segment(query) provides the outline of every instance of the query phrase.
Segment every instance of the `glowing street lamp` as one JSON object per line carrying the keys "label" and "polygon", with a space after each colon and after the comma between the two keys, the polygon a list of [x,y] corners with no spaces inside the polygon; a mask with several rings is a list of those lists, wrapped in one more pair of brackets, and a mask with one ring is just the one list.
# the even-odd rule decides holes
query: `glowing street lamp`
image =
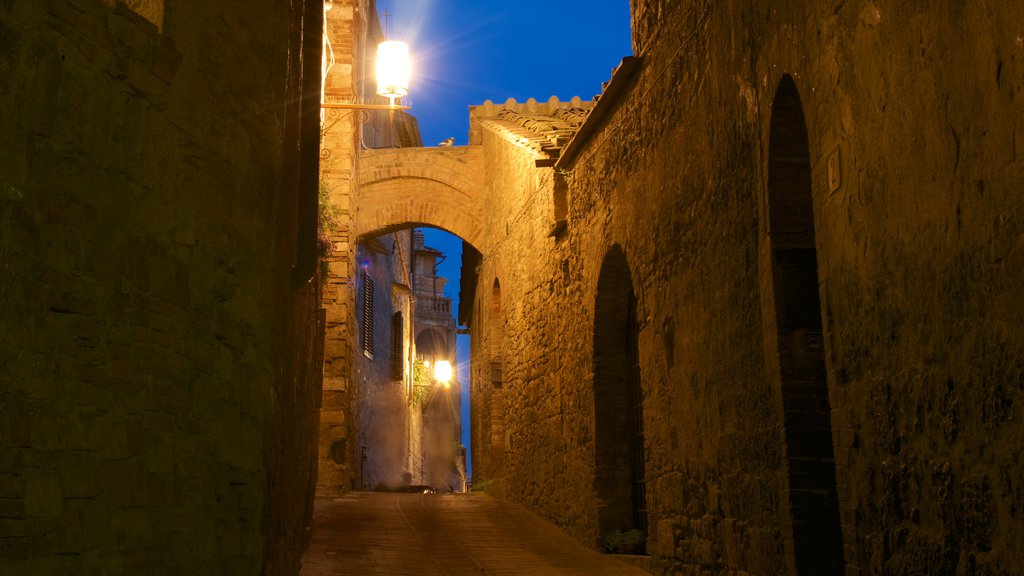
{"label": "glowing street lamp", "polygon": [[390,40],[378,44],[376,66],[377,84],[377,94],[389,98],[389,104],[371,104],[359,102],[333,101],[326,101],[324,90],[328,75],[335,62],[331,41],[328,35],[327,14],[332,8],[333,0],[326,0],[324,7],[324,31],[323,42],[324,54],[322,66],[321,108],[326,109],[371,110],[408,110],[410,107],[395,103],[395,99],[408,95],[411,66],[408,46],[405,42]]}
{"label": "glowing street lamp", "polygon": [[452,379],[453,373],[452,367],[450,362],[446,360],[439,360],[434,363],[434,379],[446,388],[450,388],[450,384]]}
{"label": "glowing street lamp", "polygon": [[377,95],[388,97],[392,106],[394,106],[394,100],[407,95],[411,68],[408,45],[400,41],[389,40],[378,44],[376,65],[377,85]]}

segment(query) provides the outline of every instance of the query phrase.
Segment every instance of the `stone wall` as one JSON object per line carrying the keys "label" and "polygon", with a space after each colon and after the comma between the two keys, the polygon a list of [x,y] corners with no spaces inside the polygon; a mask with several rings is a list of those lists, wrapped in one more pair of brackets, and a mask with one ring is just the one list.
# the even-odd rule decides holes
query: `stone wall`
{"label": "stone wall", "polygon": [[[532,152],[484,130],[488,205],[472,325],[474,470],[496,493],[526,503],[586,543],[598,544],[593,380],[596,294],[602,262],[615,245],[624,253],[637,301],[649,520],[648,550],[665,574],[794,573],[800,560],[792,522],[783,379],[788,334],[780,323],[779,234],[769,228],[771,214],[789,209],[768,197],[777,180],[769,169],[774,97],[785,76],[793,81],[808,134],[808,172],[823,335],[818,346],[826,365],[832,441],[846,574],[1017,573],[1024,569],[1024,558],[1015,545],[1023,528],[1024,468],[1015,455],[1022,442],[1022,272],[1021,221],[1024,62],[1023,7],[1013,2],[978,4],[871,2],[824,3],[668,2],[651,0],[632,3],[634,38],[640,68],[620,99],[605,101],[598,129],[574,157],[550,169],[534,168]],[[568,194],[567,230],[549,239],[555,179],[564,177]],[[503,345],[495,347],[489,303],[496,278],[500,284]],[[496,358],[502,361],[501,388],[494,386],[488,368]],[[492,441],[497,412],[504,413],[499,451]]]}
{"label": "stone wall", "polygon": [[372,237],[417,225],[428,225],[450,232],[471,243],[480,243],[482,232],[482,218],[481,213],[483,177],[482,153],[478,146],[462,147],[437,147],[365,150],[360,153],[358,178],[359,202],[354,231],[361,237]]}
{"label": "stone wall", "polygon": [[[351,110],[327,110],[325,116],[321,147],[321,179],[326,188],[325,207],[333,217],[333,226],[325,232],[331,248],[325,258],[323,306],[326,312],[326,323],[323,395],[319,435],[317,497],[341,495],[357,485],[357,457],[354,422],[356,395],[351,383],[355,349],[354,313],[355,241],[351,234],[355,206],[352,179],[356,171],[356,152],[359,146],[359,113]],[[363,15],[367,3],[360,0],[337,1],[327,15],[326,27],[334,49],[335,63],[325,78],[325,101],[353,99],[360,91],[359,81],[368,21]]]}
{"label": "stone wall", "polygon": [[288,4],[269,0],[173,3],[64,0],[57,2],[0,1],[0,194],[0,570],[4,574],[296,574],[310,514],[318,374],[314,286],[293,287],[297,192],[282,144],[288,128],[284,102],[298,100],[286,82],[290,15]]}
{"label": "stone wall", "polygon": [[[325,111],[321,147],[321,180],[325,186],[324,207],[332,216],[333,225],[323,231],[325,244],[331,246],[325,259],[323,304],[326,312],[326,330],[323,404],[321,415],[317,495],[321,497],[337,496],[355,488],[372,488],[379,483],[396,483],[394,467],[402,468],[404,458],[383,457],[368,476],[360,470],[367,451],[377,451],[375,443],[364,434],[378,425],[360,423],[360,409],[370,409],[366,420],[375,422],[380,414],[375,402],[379,400],[393,410],[402,410],[399,396],[406,396],[401,383],[390,381],[390,356],[381,356],[370,362],[363,362],[359,346],[357,298],[360,272],[356,265],[359,242],[375,242],[378,235],[385,243],[403,242],[403,236],[383,237],[399,228],[369,232],[358,227],[357,208],[365,205],[360,175],[373,170],[361,168],[369,147],[420,146],[417,120],[408,113],[346,109],[330,109]],[[374,95],[373,65],[376,46],[383,38],[373,2],[365,0],[336,1],[327,15],[327,30],[336,60],[324,79],[325,103],[387,103]],[[380,306],[390,301],[391,283],[401,275],[399,264],[379,278]],[[379,318],[379,336],[390,338],[390,314],[402,308],[398,305]],[[370,381],[394,388],[380,396],[380,389],[366,387]],[[391,343],[384,340],[385,352]]]}
{"label": "stone wall", "polygon": [[[533,157],[517,145],[486,130],[482,136],[486,173],[484,230],[488,232],[481,263],[472,324],[471,347],[472,454],[475,486],[487,482],[487,489],[497,494],[510,494],[546,509],[562,509],[561,492],[546,490],[547,481],[564,475],[564,455],[571,454],[578,435],[572,432],[578,423],[559,405],[565,395],[560,387],[559,367],[566,359],[564,346],[573,344],[579,333],[563,322],[578,319],[575,300],[560,278],[553,278],[548,271],[561,270],[560,262],[568,257],[570,248],[546,237],[552,220],[551,192],[554,172],[535,168]],[[578,512],[567,511],[567,523],[579,523]],[[551,315],[552,307],[563,307],[564,313]],[[519,475],[519,471],[529,469],[529,475]],[[563,340],[558,334],[574,335]]]}

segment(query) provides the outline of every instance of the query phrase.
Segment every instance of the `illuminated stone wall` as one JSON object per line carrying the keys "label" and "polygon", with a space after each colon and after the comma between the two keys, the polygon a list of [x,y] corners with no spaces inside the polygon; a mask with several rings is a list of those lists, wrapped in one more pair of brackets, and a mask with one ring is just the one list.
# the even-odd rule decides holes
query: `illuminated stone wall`
{"label": "illuminated stone wall", "polygon": [[294,286],[296,182],[290,180],[284,151],[289,18],[288,2],[173,2],[109,2],[102,0],[0,2],[0,271],[0,574],[295,574],[310,517],[319,377],[315,285]]}
{"label": "illuminated stone wall", "polygon": [[[380,483],[398,484],[410,442],[419,442],[414,434],[385,435],[395,424],[409,421],[402,382],[390,380],[390,313],[403,308],[398,297],[392,307],[392,282],[402,282],[401,256],[395,255],[398,260],[380,255],[369,244],[379,245],[377,238],[391,246],[408,241],[401,235],[385,235],[395,230],[359,230],[356,215],[363,205],[360,177],[366,148],[420,145],[417,119],[407,114],[344,109],[330,109],[325,111],[321,147],[321,179],[324,189],[321,200],[332,224],[322,231],[326,252],[323,269],[326,324],[323,400],[320,418],[317,497],[339,496],[353,489],[372,488]],[[372,3],[366,0],[335,1],[327,16],[327,29],[335,60],[324,82],[325,102],[354,103],[375,103],[373,75],[374,49],[383,36]],[[373,359],[365,357],[360,346],[361,269],[355,264],[359,258],[380,262],[372,269],[377,278],[376,353]]]}
{"label": "illuminated stone wall", "polygon": [[[352,178],[356,171],[356,155],[359,139],[359,113],[349,110],[329,110],[325,114],[322,142],[321,179],[326,191],[323,199],[332,218],[332,228],[325,231],[330,247],[326,260],[323,304],[326,314],[325,354],[322,409],[320,419],[317,496],[336,496],[351,490],[359,479],[354,425],[356,405],[355,389],[351,385],[357,334],[355,327],[355,239],[351,234],[355,205]],[[352,100],[358,92],[358,69],[366,24],[361,12],[362,1],[335,2],[332,10],[328,12],[326,25],[336,60],[325,80],[325,100]]]}
{"label": "illuminated stone wall", "polygon": [[[768,199],[778,181],[768,170],[774,95],[787,74],[793,81],[807,129],[808,162],[823,331],[785,354],[823,351],[831,410],[831,426],[845,574],[1018,573],[1024,566],[1017,542],[1024,527],[1024,469],[1016,455],[1024,439],[1021,386],[1024,369],[1021,222],[1024,85],[1024,8],[1015,3],[966,4],[877,2],[825,3],[664,2],[651,0],[631,4],[638,69],[620,99],[609,99],[589,141],[555,168],[535,168],[533,152],[484,127],[482,136],[487,172],[483,257],[472,309],[473,479],[540,512],[583,541],[598,545],[593,378],[596,292],[603,259],[616,244],[625,254],[636,299],[644,409],[649,551],[665,573],[793,573],[798,563],[793,535],[780,366],[775,294],[779,291],[769,215],[789,209]],[[556,179],[564,177],[568,195],[567,231],[550,238]],[[496,278],[500,284],[500,318],[494,321],[490,304]],[[491,361],[502,361],[500,389],[492,381]],[[796,136],[777,129],[779,141]]]}

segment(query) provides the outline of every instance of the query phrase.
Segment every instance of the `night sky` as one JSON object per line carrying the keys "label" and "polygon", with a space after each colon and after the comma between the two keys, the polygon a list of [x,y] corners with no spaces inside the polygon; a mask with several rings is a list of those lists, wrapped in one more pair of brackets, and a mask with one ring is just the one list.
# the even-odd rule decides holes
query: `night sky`
{"label": "night sky", "polygon": [[[522,103],[531,97],[544,102],[553,95],[564,101],[578,96],[586,101],[596,96],[622,58],[631,54],[629,0],[593,0],[586,2],[541,1],[495,2],[488,0],[378,0],[377,6],[383,21],[386,10],[388,38],[408,42],[413,61],[410,95],[404,102],[412,105],[411,113],[417,117],[425,147],[454,136],[456,145],[468,145],[468,107],[489,100],[499,104],[511,97]],[[446,296],[453,298],[457,310],[462,241],[451,234],[426,228],[426,245],[445,251],[447,258],[439,268],[439,275],[451,279]],[[469,336],[459,336],[459,378],[463,393],[463,444],[469,449]]]}

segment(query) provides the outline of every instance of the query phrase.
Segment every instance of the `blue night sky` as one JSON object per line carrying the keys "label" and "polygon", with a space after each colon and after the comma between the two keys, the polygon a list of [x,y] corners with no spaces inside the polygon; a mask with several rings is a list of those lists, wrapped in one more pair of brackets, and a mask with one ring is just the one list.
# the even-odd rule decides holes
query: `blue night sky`
{"label": "blue night sky", "polygon": [[[629,0],[592,0],[588,2],[537,1],[495,2],[488,0],[377,0],[378,12],[388,12],[388,38],[408,42],[413,61],[410,97],[405,100],[418,120],[424,145],[433,146],[452,135],[456,145],[468,145],[468,107],[489,100],[499,104],[511,97],[522,103],[531,97],[544,102],[553,95],[564,101],[576,96],[586,101],[596,96],[622,58],[631,54]],[[446,296],[458,301],[461,241],[453,235],[433,229],[425,229],[425,244],[444,251],[447,257],[439,268],[439,275],[451,279]],[[459,380],[463,388],[463,444],[469,448],[469,336],[459,336]]]}
{"label": "blue night sky", "polygon": [[468,144],[468,107],[489,100],[499,104],[511,97],[522,103],[530,97],[543,102],[553,95],[564,101],[576,96],[587,100],[600,93],[601,83],[609,79],[613,68],[626,56],[631,54],[628,0],[593,0],[586,2],[537,1],[497,2],[485,0],[378,0],[378,12],[390,12],[388,37],[409,42],[413,64],[410,96],[407,100],[419,121],[424,144],[430,147],[452,135],[456,145]]}

